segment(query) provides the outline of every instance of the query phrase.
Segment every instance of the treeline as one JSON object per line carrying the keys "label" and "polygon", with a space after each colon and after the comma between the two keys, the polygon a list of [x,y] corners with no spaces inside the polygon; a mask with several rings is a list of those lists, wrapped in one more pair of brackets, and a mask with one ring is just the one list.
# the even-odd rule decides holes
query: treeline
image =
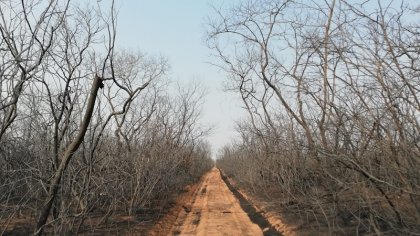
{"label": "treeline", "polygon": [[219,59],[219,64],[230,76],[230,89],[238,92],[249,117],[237,123],[240,139],[225,147],[220,154],[217,164],[226,173],[254,195],[262,198],[273,209],[278,209],[301,234],[354,235],[415,235],[420,233],[420,61],[419,47],[420,43],[419,6],[413,2],[395,1],[366,1],[352,2],[343,0],[312,1],[263,0],[242,2],[225,9],[217,10],[218,17],[210,21],[207,41]]}
{"label": "treeline", "polygon": [[[69,0],[47,1],[36,0],[14,1],[0,1],[0,229],[0,233],[73,234],[91,231],[108,224],[110,217],[117,215],[141,216],[144,212],[159,213],[167,204],[171,197],[188,184],[194,181],[212,166],[209,145],[202,139],[208,131],[199,127],[200,105],[203,94],[199,87],[194,85],[181,85],[176,89],[171,88],[166,76],[169,66],[166,60],[140,53],[115,50],[117,20],[114,2],[83,4]],[[100,220],[84,223],[93,216]]]}

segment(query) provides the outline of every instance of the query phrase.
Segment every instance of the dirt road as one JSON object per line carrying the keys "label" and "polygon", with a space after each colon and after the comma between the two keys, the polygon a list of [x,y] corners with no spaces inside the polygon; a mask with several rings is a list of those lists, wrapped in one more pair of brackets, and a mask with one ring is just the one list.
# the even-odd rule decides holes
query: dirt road
{"label": "dirt road", "polygon": [[259,226],[253,223],[242,209],[239,203],[222,179],[218,170],[215,168],[206,174],[197,191],[193,203],[189,206],[185,206],[184,216],[179,218],[179,222],[177,222],[172,230],[172,234],[177,235],[227,235],[231,236],[238,235],[246,235],[253,236],[264,235]]}

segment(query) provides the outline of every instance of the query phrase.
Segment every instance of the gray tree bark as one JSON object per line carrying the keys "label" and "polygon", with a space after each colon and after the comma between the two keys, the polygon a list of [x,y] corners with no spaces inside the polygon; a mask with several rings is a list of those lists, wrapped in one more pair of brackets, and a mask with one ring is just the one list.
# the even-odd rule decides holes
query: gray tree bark
{"label": "gray tree bark", "polygon": [[62,176],[67,167],[70,160],[79,147],[83,140],[92,117],[93,112],[97,96],[98,91],[103,85],[102,78],[96,75],[93,82],[88,100],[88,103],[84,117],[80,126],[79,132],[75,138],[67,148],[62,156],[60,164],[55,172],[51,182],[49,186],[48,192],[48,196],[46,197],[45,202],[40,212],[34,235],[42,235],[44,227],[46,223],[57,194],[60,184]]}

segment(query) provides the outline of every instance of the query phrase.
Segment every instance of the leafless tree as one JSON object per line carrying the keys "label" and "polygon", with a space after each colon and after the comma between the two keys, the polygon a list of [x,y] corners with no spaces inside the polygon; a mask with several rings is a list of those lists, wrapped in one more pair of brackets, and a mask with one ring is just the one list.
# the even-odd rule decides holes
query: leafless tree
{"label": "leafless tree", "polygon": [[250,118],[237,126],[243,140],[222,153],[221,166],[245,181],[255,190],[262,188],[278,192],[286,200],[281,205],[286,209],[298,206],[304,216],[309,212],[321,227],[326,227],[329,234],[339,232],[361,232],[409,234],[420,230],[415,227],[419,219],[418,192],[419,147],[418,104],[419,88],[415,49],[418,45],[418,24],[409,18],[418,16],[418,11],[407,3],[397,4],[391,1],[366,1],[359,4],[346,1],[278,1],[268,0],[242,2],[228,10],[215,10],[219,17],[209,23],[209,46],[213,49],[221,67],[230,75],[233,88],[239,92]]}
{"label": "leafless tree", "polygon": [[56,33],[62,25],[69,6],[69,2],[53,1],[38,8],[40,1],[23,1],[19,2],[11,1],[2,1],[1,5],[1,21],[0,25],[1,41],[1,53],[2,55],[0,89],[1,87],[1,102],[0,107],[1,121],[0,140],[17,116],[17,104],[27,81],[34,77],[39,71],[39,67],[53,45]]}
{"label": "leafless tree", "polygon": [[162,207],[169,201],[170,191],[180,190],[212,166],[208,147],[203,140],[206,131],[198,125],[201,96],[197,88],[185,86],[185,90],[173,97],[166,93],[167,85],[166,76],[169,66],[165,59],[144,54],[114,49],[116,34],[116,11],[113,3],[89,3],[85,5],[68,0],[47,2],[34,0],[18,1],[1,1],[0,6],[0,52],[1,56],[0,69],[0,203],[1,207],[0,216],[1,233],[9,233],[19,217],[23,217],[24,231],[17,233],[28,234],[29,222],[36,222],[34,234],[40,235],[44,233],[61,234],[82,232],[97,227],[85,225],[86,219],[97,220],[97,224],[107,224],[109,218],[119,214],[144,214],[140,209],[147,207],[154,211],[162,211]]}

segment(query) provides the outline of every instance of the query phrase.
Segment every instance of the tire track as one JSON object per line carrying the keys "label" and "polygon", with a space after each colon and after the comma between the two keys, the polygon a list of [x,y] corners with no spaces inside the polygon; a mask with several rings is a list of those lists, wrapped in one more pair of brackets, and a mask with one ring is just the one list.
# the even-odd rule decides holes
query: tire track
{"label": "tire track", "polygon": [[265,235],[259,226],[251,221],[246,212],[242,209],[239,201],[235,197],[223,180],[221,175],[218,169],[214,168],[204,177],[199,189],[195,195],[192,205],[184,208],[186,217],[179,217],[179,219],[184,219],[182,223],[178,222],[170,235],[209,235],[227,235],[232,236],[237,235],[252,236]]}

